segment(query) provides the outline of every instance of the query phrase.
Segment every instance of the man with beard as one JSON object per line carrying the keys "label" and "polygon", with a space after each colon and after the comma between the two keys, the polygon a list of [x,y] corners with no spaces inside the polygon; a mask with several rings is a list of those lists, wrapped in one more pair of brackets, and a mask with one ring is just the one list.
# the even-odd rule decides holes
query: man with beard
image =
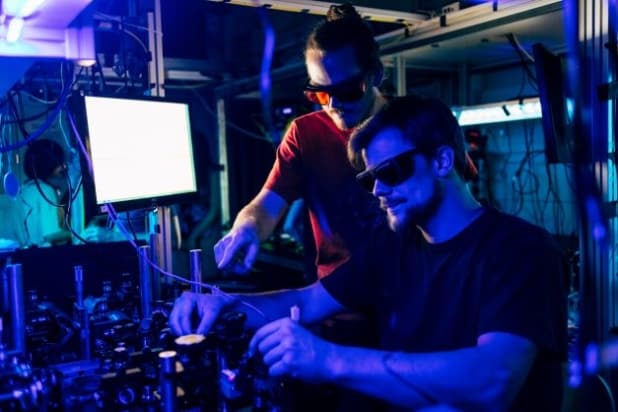
{"label": "man with beard", "polygon": [[255,198],[238,213],[231,229],[214,247],[217,264],[221,270],[245,274],[252,266],[258,254],[259,244],[271,234],[291,203],[297,199],[304,199],[309,215],[315,246],[318,278],[326,276],[343,263],[362,245],[363,233],[376,224],[385,224],[376,201],[357,185],[354,178],[355,172],[347,160],[346,145],[353,128],[381,107],[386,100],[377,87],[382,82],[383,68],[379,56],[379,47],[370,28],[350,4],[331,6],[325,20],[317,25],[307,38],[304,54],[308,77],[305,87],[305,96],[321,109],[293,120],[278,147],[275,162],[262,189]]}
{"label": "man with beard", "polygon": [[[184,293],[176,302],[169,321],[177,334],[194,331],[189,322],[194,309],[201,318],[196,332],[205,334],[222,310],[247,310],[249,326],[257,329],[250,342],[249,352],[261,356],[272,375],[288,375],[305,381],[334,383],[383,400],[390,410],[560,411],[563,385],[561,372],[566,350],[566,294],[563,282],[563,256],[547,232],[523,220],[480,205],[466,186],[463,176],[466,167],[463,134],[450,109],[437,100],[411,96],[394,99],[355,131],[348,145],[351,163],[364,168],[356,179],[379,200],[388,217],[390,228],[372,236],[372,242],[363,254],[359,254],[324,278],[307,288],[250,295],[198,294]],[[380,344],[377,350],[330,343],[310,333],[305,326],[345,309],[363,310],[379,319]],[[295,305],[300,316],[288,316]]]}

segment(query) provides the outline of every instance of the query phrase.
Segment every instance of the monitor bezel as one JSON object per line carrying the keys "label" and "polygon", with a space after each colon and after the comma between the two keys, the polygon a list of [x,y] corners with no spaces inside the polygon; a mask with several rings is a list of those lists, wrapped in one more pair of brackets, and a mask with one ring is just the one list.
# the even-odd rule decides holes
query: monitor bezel
{"label": "monitor bezel", "polygon": [[77,128],[90,159],[91,159],[90,136],[87,119],[88,114],[86,110],[86,97],[93,97],[111,99],[171,103],[177,103],[186,105],[189,119],[188,123],[193,165],[193,171],[195,178],[195,191],[183,192],[158,196],[153,196],[102,203],[97,200],[95,188],[95,179],[88,162],[82,153],[80,157],[80,164],[82,175],[82,184],[84,200],[84,216],[86,225],[94,216],[108,213],[108,204],[112,205],[114,210],[119,212],[148,209],[154,209],[181,203],[194,201],[198,199],[201,185],[201,177],[197,171],[196,139],[191,118],[191,103],[187,100],[175,98],[147,96],[103,95],[86,94],[79,92],[72,97],[71,110],[74,116]]}

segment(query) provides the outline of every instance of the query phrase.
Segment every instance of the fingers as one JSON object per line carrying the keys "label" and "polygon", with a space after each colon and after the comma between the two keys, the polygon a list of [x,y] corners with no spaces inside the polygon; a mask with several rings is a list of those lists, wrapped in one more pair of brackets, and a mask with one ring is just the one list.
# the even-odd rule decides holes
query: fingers
{"label": "fingers", "polygon": [[191,323],[190,325],[191,316],[194,306],[194,298],[190,292],[184,292],[181,296],[177,298],[169,318],[169,324],[175,334],[180,335],[191,333]]}
{"label": "fingers", "polygon": [[245,273],[252,267],[259,250],[259,240],[257,234],[254,229],[247,227],[241,227],[230,232],[217,243],[214,248],[215,258],[218,268],[224,270],[229,270],[235,273]]}
{"label": "fingers", "polygon": [[304,355],[303,353],[306,343],[302,343],[309,338],[305,330],[295,322],[287,318],[282,318],[264,326],[257,331],[250,343],[250,353],[252,354],[258,351],[262,354],[264,364],[268,366],[271,374],[278,375],[290,373],[299,368],[302,363],[301,359]]}
{"label": "fingers", "polygon": [[208,332],[216,320],[218,316],[220,311],[219,307],[214,308],[212,305],[207,305],[204,299],[201,299],[198,305],[198,313],[200,317],[200,321],[196,333],[205,335]]}
{"label": "fingers", "polygon": [[252,338],[249,344],[249,353],[252,355],[258,351],[260,343],[267,337],[278,331],[281,323],[284,319],[280,319],[269,323],[265,325],[258,329]]}
{"label": "fingers", "polygon": [[228,265],[231,256],[233,256],[233,253],[227,252],[228,246],[232,239],[231,239],[230,235],[227,235],[221,239],[215,244],[214,249],[214,253],[216,262],[218,267],[222,268]]}
{"label": "fingers", "polygon": [[244,265],[247,270],[251,268],[252,267],[255,260],[259,251],[259,244],[257,243],[251,243],[248,248],[247,251],[244,261]]}
{"label": "fingers", "polygon": [[175,302],[169,317],[169,324],[175,334],[180,335],[184,335],[194,333],[191,322],[193,313],[196,309],[200,320],[197,329],[195,333],[202,334],[206,334],[216,320],[221,310],[225,305],[225,301],[221,298],[210,295],[199,294],[187,291],[185,291]]}
{"label": "fingers", "polygon": [[268,346],[264,345],[260,345],[260,351],[263,355],[263,363],[271,367],[276,363],[282,359],[287,353],[289,358],[289,350],[291,347],[291,341],[286,342],[282,341],[281,342],[277,341],[278,342],[269,342]]}
{"label": "fingers", "polygon": [[[298,377],[298,368],[294,366],[293,357],[290,352],[283,352],[281,356],[277,358],[278,360],[272,363],[269,368],[269,374],[272,376],[276,376],[289,375],[294,377]],[[265,362],[268,366],[270,364]]]}
{"label": "fingers", "polygon": [[296,337],[293,329],[296,325],[288,318],[283,318],[270,323],[264,326],[257,331],[250,343],[250,353],[252,354],[258,351],[262,354],[264,364],[269,367],[269,373],[273,376],[283,375],[292,373],[297,366],[294,360],[296,356],[295,352],[296,344]]}

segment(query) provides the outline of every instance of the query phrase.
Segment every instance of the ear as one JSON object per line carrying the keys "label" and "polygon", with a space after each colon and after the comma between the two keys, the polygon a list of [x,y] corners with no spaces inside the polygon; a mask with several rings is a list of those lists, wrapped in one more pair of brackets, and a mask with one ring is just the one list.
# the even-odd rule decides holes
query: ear
{"label": "ear", "polygon": [[455,157],[453,148],[449,146],[444,145],[436,149],[433,162],[435,173],[440,177],[445,177],[454,169],[455,165]]}

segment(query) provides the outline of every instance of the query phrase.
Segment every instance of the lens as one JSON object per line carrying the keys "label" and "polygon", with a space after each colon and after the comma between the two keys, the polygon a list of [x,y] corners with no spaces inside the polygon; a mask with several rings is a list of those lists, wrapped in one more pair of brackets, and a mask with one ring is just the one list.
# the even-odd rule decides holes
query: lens
{"label": "lens", "polygon": [[414,174],[414,161],[412,155],[419,151],[416,149],[411,149],[383,162],[374,168],[360,173],[356,177],[357,182],[367,191],[372,192],[376,179],[389,186],[394,186],[399,184]]}
{"label": "lens", "polygon": [[357,175],[356,179],[359,184],[368,192],[372,192],[375,183],[375,179],[372,174],[371,171],[367,171]]}
{"label": "lens", "polygon": [[365,73],[360,73],[352,78],[335,85],[327,86],[319,86],[311,85],[309,80],[305,85],[304,93],[307,99],[312,102],[323,106],[329,104],[332,98],[348,103],[355,102],[362,98],[366,90]]}
{"label": "lens", "polygon": [[388,185],[393,186],[399,183],[405,179],[405,175],[402,175],[401,170],[395,161],[391,161],[379,167],[374,170],[373,174],[375,178]]}
{"label": "lens", "polygon": [[348,89],[340,90],[331,92],[334,98],[339,100],[343,102],[355,102],[361,99],[365,92],[365,87],[364,82]]}
{"label": "lens", "polygon": [[328,105],[330,101],[330,96],[327,92],[323,91],[319,91],[305,90],[304,93],[307,99],[313,103],[320,105]]}

